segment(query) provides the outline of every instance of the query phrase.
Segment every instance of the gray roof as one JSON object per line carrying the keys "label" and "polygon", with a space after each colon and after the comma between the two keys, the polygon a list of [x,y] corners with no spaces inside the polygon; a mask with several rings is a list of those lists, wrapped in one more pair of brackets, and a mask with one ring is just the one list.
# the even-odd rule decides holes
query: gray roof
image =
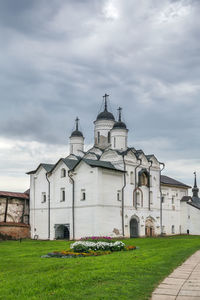
{"label": "gray roof", "polygon": [[50,172],[54,165],[55,164],[51,164],[41,163],[41,164],[47,172]]}
{"label": "gray roof", "polygon": [[61,160],[63,160],[63,161],[67,166],[70,170],[74,168],[78,163],[80,160],[81,159],[76,160],[65,158]]}
{"label": "gray roof", "polygon": [[82,132],[78,130],[75,130],[71,133],[71,137],[83,137],[83,136]]}
{"label": "gray roof", "polygon": [[109,112],[105,109],[104,111],[98,114],[97,119],[98,120],[111,120],[115,121],[115,119],[112,113]]}
{"label": "gray roof", "polygon": [[105,161],[98,161],[100,160],[96,161],[98,160],[84,159],[83,157],[83,161],[92,167],[99,167],[113,170],[117,171],[124,172],[123,170],[117,169],[114,165],[109,162]]}
{"label": "gray roof", "polygon": [[48,172],[52,171],[51,170],[54,166],[54,164],[50,164],[42,163],[34,170],[26,173],[26,174],[30,175],[28,174],[32,174],[36,173],[41,166]]}
{"label": "gray roof", "polygon": [[191,188],[191,187],[187,185],[172,178],[164,175],[161,175],[161,184],[166,185],[170,185],[180,187],[187,188]]}

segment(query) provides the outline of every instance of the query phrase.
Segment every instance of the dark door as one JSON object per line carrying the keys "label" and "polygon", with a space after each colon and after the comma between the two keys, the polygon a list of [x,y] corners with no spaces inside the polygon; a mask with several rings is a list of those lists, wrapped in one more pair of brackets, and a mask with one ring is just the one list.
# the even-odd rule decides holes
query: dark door
{"label": "dark door", "polygon": [[130,224],[130,235],[131,239],[133,237],[138,237],[138,221],[135,219],[131,219]]}
{"label": "dark door", "polygon": [[64,227],[64,239],[70,240],[69,239],[69,231],[67,227]]}

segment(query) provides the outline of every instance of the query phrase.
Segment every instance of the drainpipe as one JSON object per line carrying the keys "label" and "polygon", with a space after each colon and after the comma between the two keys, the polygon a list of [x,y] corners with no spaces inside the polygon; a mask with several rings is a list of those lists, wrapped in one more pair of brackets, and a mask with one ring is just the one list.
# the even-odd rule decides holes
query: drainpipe
{"label": "drainpipe", "polygon": [[7,217],[8,205],[10,198],[9,196],[7,199],[6,197],[6,203],[4,217],[4,221],[6,224],[7,220]]}
{"label": "drainpipe", "polygon": [[148,205],[149,203],[148,208],[150,212],[151,207],[150,206],[150,191],[151,193],[150,186],[150,169],[153,163],[153,162],[151,159],[150,162],[151,163],[149,167],[149,201]]}
{"label": "drainpipe", "polygon": [[159,164],[163,166],[161,170],[160,168],[160,221],[161,233],[161,237],[163,235],[162,228],[163,227],[162,224],[162,198],[161,183],[161,173],[165,167],[165,164],[163,163],[161,163]]}
{"label": "drainpipe", "polygon": [[50,182],[48,178],[48,173],[46,173],[46,177],[48,184],[48,238],[50,241]]}
{"label": "drainpipe", "polygon": [[75,237],[75,216],[74,211],[75,195],[75,183],[73,178],[72,175],[70,177],[70,169],[68,172],[68,176],[71,180],[72,184],[72,236],[74,241]]}
{"label": "drainpipe", "polygon": [[[140,162],[140,164],[136,166],[135,171],[135,188],[136,190],[136,186],[137,184],[137,188],[138,186],[136,178],[137,174],[136,171],[139,166],[141,166],[142,162],[142,161],[139,157],[138,159]],[[135,207],[137,210],[137,193],[135,189]]]}
{"label": "drainpipe", "polygon": [[122,155],[124,166],[124,184],[122,188],[122,233],[123,237],[125,235],[124,232],[124,190],[126,186],[126,167],[125,162],[124,155]]}

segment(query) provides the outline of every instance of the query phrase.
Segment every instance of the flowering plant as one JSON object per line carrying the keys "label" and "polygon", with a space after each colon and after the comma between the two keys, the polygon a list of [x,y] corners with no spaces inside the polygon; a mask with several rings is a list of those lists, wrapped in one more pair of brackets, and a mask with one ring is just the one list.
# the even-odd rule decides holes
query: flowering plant
{"label": "flowering plant", "polygon": [[95,251],[101,250],[102,251],[120,251],[124,249],[125,248],[125,244],[124,243],[120,241],[112,242],[100,242],[82,241],[78,241],[70,245],[70,248],[73,249],[74,252],[84,252],[92,250]]}

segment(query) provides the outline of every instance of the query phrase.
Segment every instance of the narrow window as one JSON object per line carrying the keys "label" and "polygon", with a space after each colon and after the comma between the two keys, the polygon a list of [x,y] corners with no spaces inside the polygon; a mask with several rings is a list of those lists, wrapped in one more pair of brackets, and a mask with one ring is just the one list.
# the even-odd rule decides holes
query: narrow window
{"label": "narrow window", "polygon": [[174,197],[172,197],[172,204],[176,203],[174,201]]}
{"label": "narrow window", "polygon": [[123,200],[120,198],[122,198],[121,195],[121,190],[118,190],[117,193],[117,200],[119,201]]}
{"label": "narrow window", "polygon": [[165,203],[165,196],[162,196],[161,199],[162,199],[162,203]]}
{"label": "narrow window", "polygon": [[100,132],[98,132],[98,141],[97,139],[99,145],[100,141]]}
{"label": "narrow window", "polygon": [[83,201],[86,200],[86,194],[85,189],[81,189],[81,199],[79,199]]}
{"label": "narrow window", "polygon": [[70,148],[70,153],[73,153],[73,145],[71,143]]}
{"label": "narrow window", "polygon": [[134,178],[132,170],[130,173],[130,184],[134,184]]}
{"label": "narrow window", "polygon": [[174,234],[175,232],[175,227],[176,226],[172,225],[171,233]]}
{"label": "narrow window", "polygon": [[153,205],[153,193],[154,192],[150,191],[150,204]]}
{"label": "narrow window", "polygon": [[136,192],[137,198],[137,206],[140,206],[140,193],[138,192]]}
{"label": "narrow window", "polygon": [[114,136],[114,148],[116,148],[116,138]]}
{"label": "narrow window", "polygon": [[61,177],[66,177],[66,171],[63,167],[61,170]]}
{"label": "narrow window", "polygon": [[108,143],[110,143],[110,132],[108,132]]}
{"label": "narrow window", "polygon": [[42,192],[42,201],[40,202],[45,203],[46,201],[46,192]]}
{"label": "narrow window", "polygon": [[61,197],[60,201],[63,202],[65,201],[65,188],[61,188]]}

